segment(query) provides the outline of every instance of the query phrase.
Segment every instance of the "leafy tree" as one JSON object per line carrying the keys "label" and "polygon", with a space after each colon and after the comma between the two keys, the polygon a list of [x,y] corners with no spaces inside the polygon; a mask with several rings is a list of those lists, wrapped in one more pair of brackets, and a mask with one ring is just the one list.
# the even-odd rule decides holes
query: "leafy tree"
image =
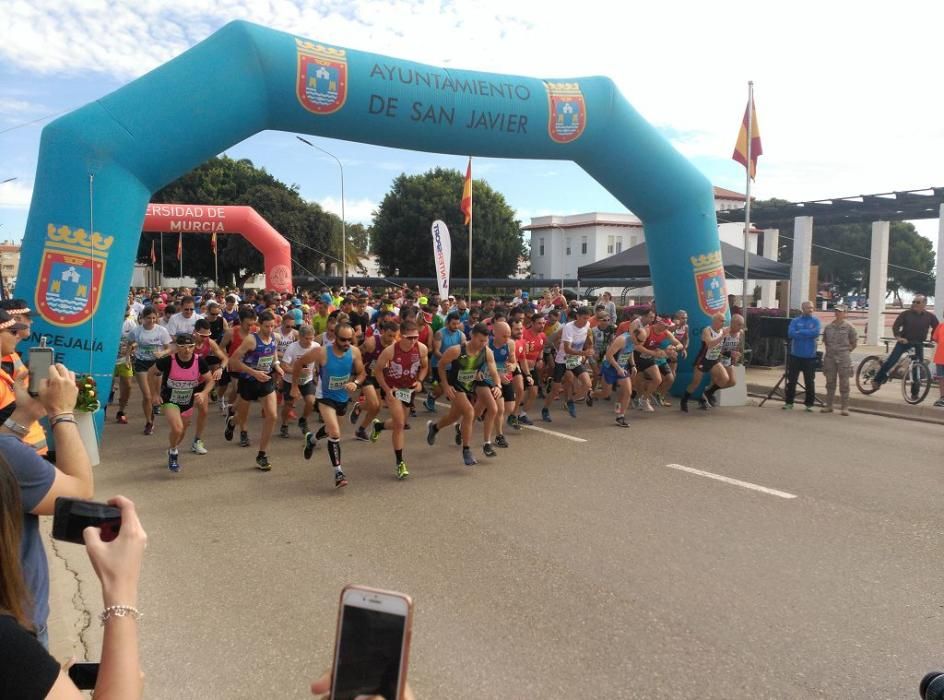
{"label": "leafy tree", "polygon": [[[377,254],[382,274],[391,275],[398,269],[401,276],[435,277],[435,269],[430,228],[433,221],[439,219],[445,222],[450,232],[452,247],[452,275],[464,278],[468,269],[468,228],[464,224],[464,217],[459,208],[464,184],[464,175],[456,170],[437,168],[424,174],[410,176],[402,174],[394,180],[391,190],[385,197],[376,212],[370,238],[373,252]],[[504,198],[484,181],[476,180],[473,184],[473,241],[472,274],[478,277],[503,277],[515,273],[518,259],[524,252],[520,225]]]}
{"label": "leafy tree", "polygon": [[[341,223],[338,217],[301,198],[296,185],[288,186],[261,168],[256,168],[249,159],[235,160],[225,157],[212,159],[158,191],[152,198],[152,202],[210,205],[245,205],[253,208],[290,242],[296,266],[315,271],[323,258],[329,264],[341,254]],[[240,235],[218,235],[220,282],[234,278],[240,286],[251,276],[264,271],[262,255]],[[202,281],[213,279],[214,261],[209,234],[185,234],[183,238],[183,272]],[[356,263],[366,252],[366,236],[361,225],[348,226],[348,259]],[[178,236],[171,234],[163,236],[163,260],[168,275],[179,274],[179,267],[176,255]],[[160,238],[159,234],[144,234],[139,245],[138,262],[150,263],[151,242]],[[161,252],[156,251],[159,262]]]}

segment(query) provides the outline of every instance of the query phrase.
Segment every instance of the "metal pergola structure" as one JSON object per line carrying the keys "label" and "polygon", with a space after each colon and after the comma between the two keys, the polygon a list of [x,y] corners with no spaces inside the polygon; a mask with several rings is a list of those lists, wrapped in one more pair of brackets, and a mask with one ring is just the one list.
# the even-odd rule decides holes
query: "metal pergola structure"
{"label": "metal pergola structure", "polygon": [[[876,221],[901,221],[939,218],[942,204],[944,204],[944,187],[934,187],[924,189],[852,196],[792,203],[778,204],[753,203],[750,223],[758,228],[775,228],[798,217],[811,216],[817,224],[869,223]],[[744,208],[719,211],[717,217],[719,223],[740,223],[744,221]]]}

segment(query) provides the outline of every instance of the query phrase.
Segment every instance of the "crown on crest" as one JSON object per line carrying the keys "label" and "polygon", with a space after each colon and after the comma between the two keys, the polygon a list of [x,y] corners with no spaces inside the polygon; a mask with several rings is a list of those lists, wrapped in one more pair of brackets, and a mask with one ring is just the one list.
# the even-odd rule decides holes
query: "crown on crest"
{"label": "crown on crest", "polygon": [[64,225],[58,226],[51,223],[47,225],[47,241],[54,244],[92,249],[94,253],[106,253],[114,243],[114,236],[105,237],[99,232],[94,232],[90,235],[82,228],[72,228]]}
{"label": "crown on crest", "polygon": [[296,38],[296,46],[300,52],[317,57],[335,60],[344,59],[346,55],[346,50],[330,47],[304,40]]}
{"label": "crown on crest", "polygon": [[550,92],[557,93],[579,93],[580,91],[579,83],[575,82],[557,82],[545,81],[545,85]]}
{"label": "crown on crest", "polygon": [[691,256],[690,260],[696,272],[712,269],[721,266],[722,262],[722,256],[720,250],[711,253],[697,256]]}

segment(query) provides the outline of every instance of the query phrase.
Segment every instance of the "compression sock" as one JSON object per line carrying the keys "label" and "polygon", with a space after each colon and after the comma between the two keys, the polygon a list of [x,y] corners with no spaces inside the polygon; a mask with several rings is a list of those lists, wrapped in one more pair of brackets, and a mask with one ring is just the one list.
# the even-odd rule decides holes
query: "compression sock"
{"label": "compression sock", "polygon": [[398,464],[403,461],[403,450],[401,449],[395,449],[396,460],[397,464]]}
{"label": "compression sock", "polygon": [[332,464],[336,469],[341,467],[341,444],[339,438],[328,438],[328,442],[327,444],[329,456]]}
{"label": "compression sock", "polygon": [[316,436],[316,440],[323,440],[326,436],[327,438],[327,432],[325,427],[321,426],[317,432],[315,438]]}

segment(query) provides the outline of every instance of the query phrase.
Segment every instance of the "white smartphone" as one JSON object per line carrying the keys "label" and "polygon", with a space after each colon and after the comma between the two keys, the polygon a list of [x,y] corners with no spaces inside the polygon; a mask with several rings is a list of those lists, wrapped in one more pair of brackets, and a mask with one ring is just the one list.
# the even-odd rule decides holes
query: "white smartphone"
{"label": "white smartphone", "polygon": [[413,600],[405,594],[349,584],[342,590],[338,619],[333,667],[331,700],[352,700],[360,695],[379,696],[387,700],[401,700],[406,682],[412,622]]}

